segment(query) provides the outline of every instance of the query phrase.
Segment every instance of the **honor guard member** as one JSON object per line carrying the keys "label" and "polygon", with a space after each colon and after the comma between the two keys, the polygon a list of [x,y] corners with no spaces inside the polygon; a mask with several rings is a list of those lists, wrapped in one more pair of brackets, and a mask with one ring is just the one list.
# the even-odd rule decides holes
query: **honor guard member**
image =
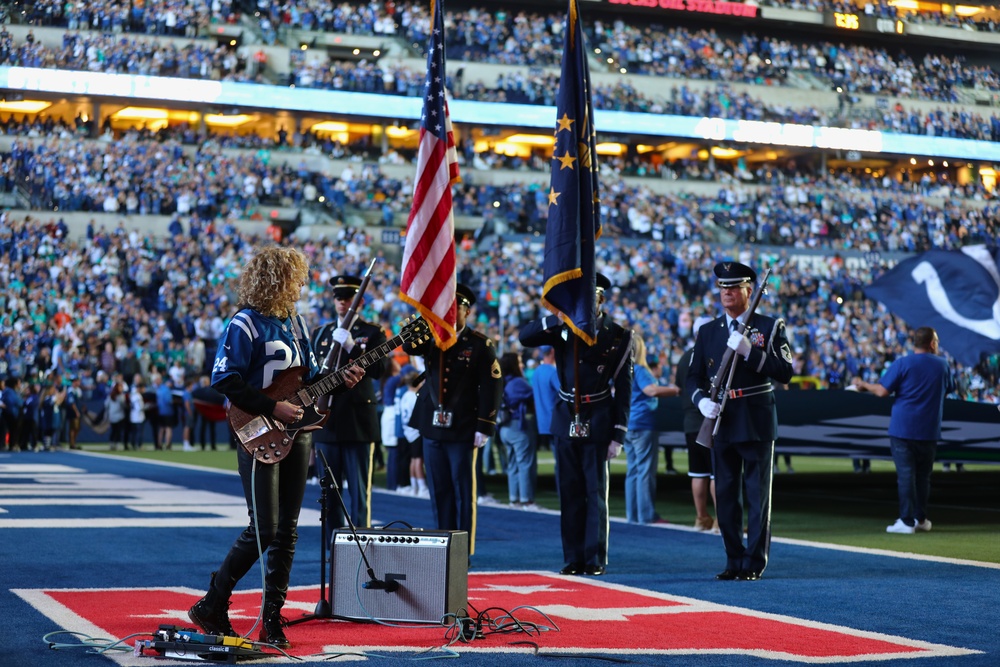
{"label": "honor guard member", "polygon": [[[369,527],[372,463],[374,448],[381,440],[375,385],[387,370],[390,359],[386,357],[366,368],[365,376],[351,391],[332,395],[328,403],[321,401],[320,406],[330,412],[324,427],[313,434],[314,444],[327,460],[349,510],[351,523],[356,527]],[[386,342],[386,336],[382,328],[356,317],[352,323],[343,322],[362,283],[361,278],[341,274],[330,279],[337,319],[314,331],[311,344],[323,373],[334,371]],[[326,495],[328,523],[328,534],[324,536],[324,544],[330,545],[331,528],[348,525],[340,503],[332,492]],[[339,355],[330,355],[334,341],[340,344]],[[363,297],[358,306],[359,312],[364,304]],[[316,464],[322,468],[322,459],[317,459]],[[329,472],[320,471],[321,479]]]}
{"label": "honor guard member", "polygon": [[466,285],[458,284],[456,288],[457,313],[456,322],[457,340],[447,351],[440,350],[433,339],[416,344],[408,343],[403,348],[408,354],[423,356],[426,369],[426,380],[418,394],[410,425],[418,429],[422,437],[425,471],[434,519],[438,529],[469,531],[470,553],[474,552],[476,501],[474,474],[477,452],[495,432],[497,415],[502,397],[502,378],[494,344],[491,339],[467,326],[467,319],[476,300],[475,294]]}
{"label": "honor guard member", "polygon": [[[633,370],[631,354],[633,332],[620,326],[602,311],[606,292],[611,286],[610,280],[602,274],[596,274],[597,338],[594,345],[588,346],[554,315],[530,322],[520,331],[520,341],[525,347],[553,346],[560,388],[552,416],[551,429],[561,514],[561,534],[565,564],[560,573],[569,575],[584,574],[595,576],[604,574],[608,559],[608,461],[620,453],[628,427]],[[575,387],[579,388],[579,399],[574,395]]]}
{"label": "honor guard member", "polygon": [[[713,459],[716,488],[717,518],[724,542],[727,558],[725,570],[715,577],[721,580],[758,580],[766,567],[770,542],[770,519],[774,445],[778,424],[772,382],[787,383],[792,375],[792,359],[783,320],[756,313],[744,322],[757,276],[752,268],[736,262],[722,262],[714,268],[725,314],[701,326],[698,332],[686,380],[687,392],[703,416],[710,419],[718,417],[718,431],[714,438]],[[720,415],[720,397],[709,395],[711,385],[727,347],[734,350],[736,359],[725,407]],[[747,509],[747,542],[743,542],[744,510],[741,495],[745,498]],[[744,334],[737,329],[737,319],[746,326]]]}

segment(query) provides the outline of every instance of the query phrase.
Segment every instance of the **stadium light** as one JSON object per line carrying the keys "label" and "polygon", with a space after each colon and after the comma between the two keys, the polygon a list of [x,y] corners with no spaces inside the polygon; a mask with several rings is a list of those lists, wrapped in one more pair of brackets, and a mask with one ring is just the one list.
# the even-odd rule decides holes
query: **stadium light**
{"label": "stadium light", "polygon": [[406,127],[389,126],[385,128],[385,134],[392,139],[406,139],[411,138],[418,134],[420,130],[410,129]]}
{"label": "stadium light", "polygon": [[555,137],[548,135],[514,134],[503,139],[507,143],[531,146],[550,147],[555,146]]}
{"label": "stadium light", "polygon": [[331,121],[324,121],[311,126],[310,130],[314,132],[329,132],[340,133],[349,131],[347,123]]}
{"label": "stadium light", "polygon": [[21,113],[26,113],[33,114],[38,113],[51,106],[51,102],[36,100],[28,100],[12,101],[2,100],[0,103],[0,111],[4,112]]}
{"label": "stadium light", "polygon": [[112,120],[154,120],[167,120],[168,114],[166,109],[127,106],[112,114]]}
{"label": "stadium light", "polygon": [[512,143],[510,142],[502,141],[496,143],[493,149],[495,153],[509,157],[514,157],[529,158],[531,151],[529,147],[523,144]]}
{"label": "stadium light", "polygon": [[722,159],[733,159],[740,156],[744,153],[735,149],[712,146],[709,153],[715,158]]}
{"label": "stadium light", "polygon": [[954,8],[954,12],[956,16],[965,17],[975,16],[984,12],[986,8],[979,6],[957,5]]}
{"label": "stadium light", "polygon": [[252,115],[244,114],[229,115],[217,114],[205,114],[204,121],[208,125],[227,127],[236,127],[260,118],[256,114]]}

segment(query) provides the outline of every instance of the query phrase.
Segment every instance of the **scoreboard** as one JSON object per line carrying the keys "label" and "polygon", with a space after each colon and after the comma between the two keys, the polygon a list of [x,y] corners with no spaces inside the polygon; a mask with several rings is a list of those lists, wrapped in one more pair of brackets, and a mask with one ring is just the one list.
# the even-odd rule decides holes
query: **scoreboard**
{"label": "scoreboard", "polygon": [[842,30],[853,31],[874,32],[886,34],[904,34],[905,28],[904,22],[899,19],[875,17],[862,14],[843,12],[824,12],[824,25]]}

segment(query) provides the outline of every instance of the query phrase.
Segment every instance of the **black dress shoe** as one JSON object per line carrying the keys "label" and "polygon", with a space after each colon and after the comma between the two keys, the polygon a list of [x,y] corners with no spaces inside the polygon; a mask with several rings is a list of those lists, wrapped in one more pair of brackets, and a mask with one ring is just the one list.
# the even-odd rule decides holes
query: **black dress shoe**
{"label": "black dress shoe", "polygon": [[565,575],[576,575],[583,574],[585,570],[584,564],[580,563],[570,563],[564,567],[560,570],[560,574]]}
{"label": "black dress shoe", "polygon": [[585,569],[585,574],[589,576],[601,576],[605,574],[606,570],[605,566],[601,565],[588,565]]}
{"label": "black dress shoe", "polygon": [[737,579],[740,573],[740,571],[732,569],[727,569],[722,572],[716,575],[715,579],[720,580],[729,581]]}
{"label": "black dress shoe", "polygon": [[749,570],[742,570],[737,574],[736,579],[742,581],[753,581],[760,580],[762,575],[761,571]]}

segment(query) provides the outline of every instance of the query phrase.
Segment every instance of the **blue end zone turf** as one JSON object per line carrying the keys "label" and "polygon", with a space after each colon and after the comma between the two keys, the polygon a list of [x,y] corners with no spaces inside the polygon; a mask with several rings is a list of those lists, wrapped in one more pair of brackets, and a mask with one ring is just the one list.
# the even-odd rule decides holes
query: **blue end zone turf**
{"label": "blue end zone turf", "polygon": [[[0,551],[5,564],[0,609],[7,626],[0,665],[112,665],[111,659],[75,650],[51,651],[41,638],[56,630],[88,632],[88,628],[72,627],[77,617],[35,609],[25,601],[31,591],[62,589],[167,588],[201,591],[245,523],[247,515],[238,475],[85,453],[42,453],[0,454]],[[611,523],[611,562],[600,584],[623,586],[774,615],[977,652],[920,663],[990,666],[1000,664],[1000,567],[876,553],[775,540],[764,580],[753,583],[716,582],[713,575],[725,565],[720,537],[679,528]],[[470,575],[498,571],[556,571],[562,566],[558,514],[479,506],[475,556],[471,558]],[[625,660],[642,665],[788,665],[791,661],[759,654],[751,659],[746,649],[664,655],[644,653],[644,636],[636,635]],[[318,587],[320,575],[318,487],[309,486],[304,504],[291,587]],[[378,491],[373,496],[373,517],[380,526],[394,521],[431,529],[429,501]],[[478,652],[473,645],[457,647],[465,666],[497,665],[498,655]],[[509,667],[540,663],[543,658],[520,652],[502,658]],[[239,591],[259,591],[260,573],[255,568],[241,582]],[[157,664],[153,658],[117,657],[125,664]],[[857,665],[899,662],[881,655],[880,660],[851,660]],[[573,664],[604,664],[596,657],[574,659]],[[753,639],[733,635],[733,647]],[[606,658],[624,657],[619,650],[609,648]],[[161,621],[151,619],[148,632],[154,632]],[[296,664],[328,664],[317,659]],[[534,640],[544,649],[545,637]],[[76,641],[64,635],[56,641]]]}

